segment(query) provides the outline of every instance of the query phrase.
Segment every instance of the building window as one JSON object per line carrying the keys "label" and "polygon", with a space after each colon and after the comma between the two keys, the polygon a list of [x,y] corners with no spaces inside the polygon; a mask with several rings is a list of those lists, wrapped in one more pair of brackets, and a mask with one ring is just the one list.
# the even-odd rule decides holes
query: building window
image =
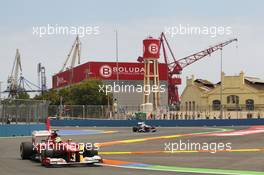
{"label": "building window", "polygon": [[192,109],[192,104],[189,100],[189,111],[193,110]]}
{"label": "building window", "polygon": [[239,97],[235,95],[231,95],[227,97],[227,104],[228,104],[235,105],[233,104],[238,105],[239,103]]}
{"label": "building window", "polygon": [[185,102],[185,107],[186,109],[184,110],[188,111],[188,102]]}
{"label": "building window", "polygon": [[195,101],[193,101],[192,104],[193,108],[192,108],[194,112],[195,110]]}
{"label": "building window", "polygon": [[252,99],[247,99],[245,103],[246,103],[246,110],[254,110],[254,100]]}
{"label": "building window", "polygon": [[213,100],[212,104],[213,110],[220,110],[221,104],[220,100]]}

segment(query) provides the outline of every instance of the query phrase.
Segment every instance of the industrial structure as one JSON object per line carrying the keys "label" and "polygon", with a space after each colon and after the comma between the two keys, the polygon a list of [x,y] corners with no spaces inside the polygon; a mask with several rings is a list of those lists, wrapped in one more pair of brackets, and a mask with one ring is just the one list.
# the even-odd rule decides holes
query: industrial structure
{"label": "industrial structure", "polygon": [[[143,40],[144,50],[143,48],[144,70],[144,87],[143,102],[142,107],[146,109],[147,106],[149,106],[149,111],[153,111],[153,109],[156,110],[160,105],[160,91],[159,72],[159,68],[158,64],[159,64],[158,60],[160,56],[160,41],[161,40],[150,37]],[[150,98],[151,93],[152,95],[153,93],[153,103],[151,103]],[[154,91],[153,89],[154,86]]]}
{"label": "industrial structure", "polygon": [[[144,55],[148,49],[144,49],[143,57],[138,57],[138,63],[116,62],[97,62],[91,61],[75,67],[76,61],[80,62],[80,51],[81,45],[78,35],[68,55],[61,71],[52,77],[52,88],[55,89],[64,87],[76,83],[78,83],[86,79],[95,78],[103,80],[105,83],[114,85],[114,83],[117,84],[123,83],[123,85],[131,85],[136,86],[137,84],[146,85],[154,84],[157,85],[163,85],[166,87],[166,91],[162,93],[158,92],[150,95],[139,93],[129,93],[127,92],[122,95],[123,92],[119,92],[118,95],[119,104],[126,105],[137,105],[142,104],[142,95],[143,97],[143,104],[149,102],[153,103],[155,108],[161,104],[164,105],[178,105],[180,101],[178,90],[178,86],[182,83],[180,76],[184,68],[206,57],[219,50],[231,43],[237,41],[237,39],[232,39],[215,45],[203,50],[180,59],[176,59],[173,51],[164,33],[161,33],[160,38],[156,39],[150,38],[158,44],[158,50],[155,50],[154,57]],[[158,58],[160,58],[160,52],[163,52],[164,63],[158,63]],[[68,68],[66,65],[71,60],[71,64]],[[144,40],[145,44],[149,40]],[[132,96],[128,101],[128,97]],[[154,48],[152,44],[150,47]]]}
{"label": "industrial structure", "polygon": [[[70,82],[71,85],[74,78],[73,69],[75,66],[77,61],[78,64],[80,64],[81,50],[81,44],[78,34],[67,56],[65,63],[63,65],[62,69],[59,71],[62,72],[66,70],[69,70],[70,72],[69,78]],[[71,62],[69,66],[67,66],[69,61]]]}
{"label": "industrial structure", "polygon": [[[235,41],[237,41],[237,39],[231,39],[227,41],[217,44],[208,48],[183,58],[177,60],[167,39],[164,33],[161,33],[160,39],[161,47],[161,48],[163,52],[164,61],[168,68],[167,67],[168,75],[168,104],[179,104],[180,100],[178,90],[178,86],[181,85],[182,81],[180,77],[184,68],[198,61],[207,56],[209,56],[214,52],[218,50],[220,50],[227,45]],[[139,57],[138,59],[139,63],[143,61],[142,57]],[[170,61],[170,60],[167,53],[169,51],[172,61]]]}
{"label": "industrial structure", "polygon": [[8,77],[7,84],[7,89],[3,92],[7,92],[8,94],[8,98],[16,98],[19,93],[38,92],[42,92],[42,93],[47,90],[46,82],[45,67],[41,66],[40,62],[38,65],[38,72],[41,82],[41,88],[25,78],[22,73],[21,55],[20,54],[19,50],[17,48],[16,53],[16,55],[14,60],[12,68],[11,73]]}
{"label": "industrial structure", "polygon": [[22,70],[20,54],[19,50],[17,48],[16,53],[13,65],[11,72],[11,73],[8,77],[7,83],[8,83],[7,89],[6,91],[10,92],[9,93],[8,97],[13,98],[11,97],[15,97],[20,88],[19,85],[19,78],[20,80],[19,76],[22,75]]}
{"label": "industrial structure", "polygon": [[40,64],[39,62],[37,71],[38,73],[39,85],[38,85],[40,88],[42,95],[47,89],[47,84],[46,75],[46,71],[45,67],[41,65],[41,62]]}

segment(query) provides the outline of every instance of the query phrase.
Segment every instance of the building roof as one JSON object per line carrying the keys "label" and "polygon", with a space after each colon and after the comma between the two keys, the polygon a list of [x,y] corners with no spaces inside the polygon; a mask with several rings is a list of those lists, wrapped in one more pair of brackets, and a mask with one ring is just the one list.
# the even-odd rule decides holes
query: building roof
{"label": "building roof", "polygon": [[208,91],[214,88],[215,86],[213,83],[207,80],[201,79],[197,79],[194,81],[196,86],[197,86],[201,89],[205,91]]}
{"label": "building roof", "polygon": [[264,80],[254,77],[245,77],[244,80],[245,78],[245,83],[250,86],[259,90],[264,90]]}
{"label": "building roof", "polygon": [[245,77],[245,80],[247,80],[253,83],[259,83],[264,84],[264,80],[261,79],[256,77]]}
{"label": "building roof", "polygon": [[[244,79],[246,84],[258,90],[264,90],[264,80],[261,79],[256,77],[245,77]],[[201,79],[197,79],[194,81],[196,86],[197,86],[201,89],[205,91],[208,91],[213,89],[217,86],[215,85],[219,85],[222,83],[220,82],[219,82],[215,84],[214,84],[211,82],[207,80]]]}

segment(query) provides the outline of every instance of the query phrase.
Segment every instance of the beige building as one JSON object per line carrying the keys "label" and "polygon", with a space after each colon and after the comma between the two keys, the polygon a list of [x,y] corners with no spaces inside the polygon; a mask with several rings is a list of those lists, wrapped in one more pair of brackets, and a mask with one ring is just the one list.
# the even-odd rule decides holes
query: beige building
{"label": "beige building", "polygon": [[191,78],[187,78],[186,86],[181,96],[181,110],[192,112],[202,112],[211,113],[213,112],[215,117],[219,116],[219,112],[221,107],[221,95],[222,97],[222,104],[225,116],[230,118],[230,116],[240,118],[245,116],[249,117],[252,116],[252,117],[260,115],[264,102],[264,81],[258,78],[250,77],[246,77],[242,71],[239,75],[232,76],[228,76],[223,73],[222,76],[222,81],[216,84],[214,84],[206,80],[196,79],[192,76]]}

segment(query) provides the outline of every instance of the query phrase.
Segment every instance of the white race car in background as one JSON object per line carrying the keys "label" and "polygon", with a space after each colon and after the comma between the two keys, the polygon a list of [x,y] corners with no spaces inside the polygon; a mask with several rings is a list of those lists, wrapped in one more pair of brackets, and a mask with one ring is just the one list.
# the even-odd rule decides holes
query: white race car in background
{"label": "white race car in background", "polygon": [[155,126],[146,125],[145,122],[138,122],[137,126],[135,126],[132,128],[133,132],[156,132],[157,130]]}

